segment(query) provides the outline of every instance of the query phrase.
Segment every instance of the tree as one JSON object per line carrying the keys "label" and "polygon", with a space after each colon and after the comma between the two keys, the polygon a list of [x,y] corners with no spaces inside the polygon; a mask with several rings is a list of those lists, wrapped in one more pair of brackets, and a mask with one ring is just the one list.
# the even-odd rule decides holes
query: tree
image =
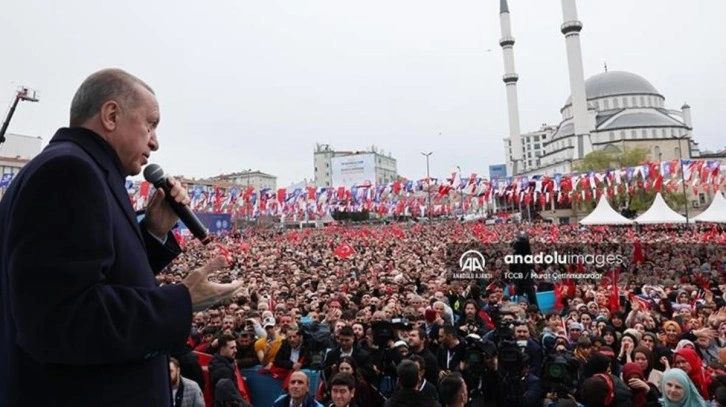
{"label": "tree", "polygon": [[575,170],[582,172],[593,171],[602,171],[612,167],[616,160],[614,155],[604,150],[595,150],[585,156],[581,162],[573,166]]}
{"label": "tree", "polygon": [[581,172],[594,171],[603,171],[612,168],[620,168],[634,166],[638,165],[646,161],[648,154],[648,150],[644,148],[628,148],[623,152],[615,153],[602,150],[596,150],[586,155],[581,162],[573,166],[574,169]]}

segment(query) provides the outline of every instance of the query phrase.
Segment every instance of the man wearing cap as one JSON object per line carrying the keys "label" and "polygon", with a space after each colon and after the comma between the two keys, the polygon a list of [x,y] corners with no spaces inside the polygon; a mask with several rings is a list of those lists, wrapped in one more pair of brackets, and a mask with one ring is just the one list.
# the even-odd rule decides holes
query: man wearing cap
{"label": "man wearing cap", "polygon": [[258,339],[255,343],[255,351],[261,364],[264,369],[269,369],[272,367],[273,361],[282,344],[282,339],[278,334],[276,330],[276,320],[272,317],[268,317],[263,320],[263,326],[266,336]]}

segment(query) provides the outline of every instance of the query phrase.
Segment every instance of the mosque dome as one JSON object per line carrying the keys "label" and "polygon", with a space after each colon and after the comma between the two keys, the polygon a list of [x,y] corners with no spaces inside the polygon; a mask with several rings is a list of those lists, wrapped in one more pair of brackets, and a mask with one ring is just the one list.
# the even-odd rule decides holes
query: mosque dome
{"label": "mosque dome", "polygon": [[[593,76],[587,79],[585,84],[587,99],[588,100],[611,96],[640,94],[662,96],[654,86],[647,80],[639,75],[623,71],[607,71]],[[566,106],[571,104],[571,96],[565,103]]]}

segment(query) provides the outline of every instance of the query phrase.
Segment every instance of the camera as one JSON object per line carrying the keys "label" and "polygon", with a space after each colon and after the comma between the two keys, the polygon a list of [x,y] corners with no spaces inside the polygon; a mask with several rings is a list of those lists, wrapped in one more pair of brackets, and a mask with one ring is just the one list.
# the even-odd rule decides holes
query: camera
{"label": "camera", "polygon": [[381,347],[386,347],[389,341],[394,340],[395,336],[394,325],[387,321],[379,321],[373,323],[371,327],[372,331],[373,341],[376,346]]}
{"label": "camera", "polygon": [[481,372],[487,370],[487,367],[484,363],[484,359],[491,359],[497,355],[497,346],[491,341],[481,339],[477,334],[471,334],[466,337],[466,348],[464,360],[466,361],[469,371],[476,372]]}
{"label": "camera", "polygon": [[556,352],[550,354],[546,359],[543,366],[542,382],[545,388],[557,393],[558,398],[567,398],[569,393],[574,394],[577,388],[577,363],[572,355],[568,352]]}

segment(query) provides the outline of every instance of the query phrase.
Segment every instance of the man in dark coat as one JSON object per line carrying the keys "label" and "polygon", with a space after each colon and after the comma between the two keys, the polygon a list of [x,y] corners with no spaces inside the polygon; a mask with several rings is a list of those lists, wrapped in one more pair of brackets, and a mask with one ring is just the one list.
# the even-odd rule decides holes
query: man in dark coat
{"label": "man in dark coat", "polygon": [[[221,257],[193,272],[180,284],[157,287],[154,276],[181,251],[170,231],[178,219],[161,188],[150,198],[145,219],[139,224],[125,188],[125,177],[139,174],[152,152],[158,149],[156,130],[161,115],[152,89],[137,77],[117,69],[106,69],[89,76],[77,91],[70,109],[70,128],[60,129],[46,148],[19,172],[0,203],[0,361],[0,406],[132,406],[170,406],[171,400],[168,353],[181,350],[190,331],[192,311],[203,309],[205,304],[228,298],[240,287],[240,282],[224,285],[208,282],[207,275],[225,265]],[[186,206],[190,198],[177,180],[168,178],[170,199]]]}

